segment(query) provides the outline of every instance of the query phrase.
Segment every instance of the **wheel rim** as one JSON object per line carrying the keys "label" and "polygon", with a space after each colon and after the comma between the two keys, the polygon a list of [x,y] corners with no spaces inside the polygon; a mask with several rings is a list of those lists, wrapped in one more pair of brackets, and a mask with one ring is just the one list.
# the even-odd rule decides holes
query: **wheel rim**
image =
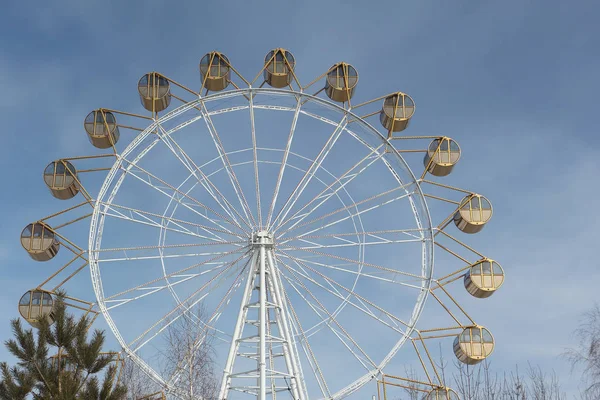
{"label": "wheel rim", "polygon": [[[158,381],[164,384],[165,380],[145,360],[140,357],[121,333],[111,313],[113,303],[108,303],[106,299],[112,295],[105,296],[102,278],[104,260],[101,256],[106,249],[102,247],[102,237],[107,217],[112,218],[111,212],[115,210],[114,201],[118,197],[121,186],[125,180],[126,174],[122,174],[123,168],[128,169],[130,174],[135,167],[155,146],[164,144],[161,138],[150,139],[158,124],[166,126],[173,125],[172,129],[180,125],[183,129],[193,123],[200,122],[200,118],[193,121],[197,116],[190,118],[184,118],[185,114],[193,111],[196,106],[202,107],[202,102],[216,104],[220,101],[243,98],[245,96],[252,98],[253,102],[259,100],[250,107],[255,109],[288,112],[295,110],[289,107],[259,104],[261,96],[274,96],[285,97],[287,101],[291,99],[300,99],[307,101],[300,109],[299,114],[325,124],[332,125],[327,121],[327,116],[331,113],[342,115],[346,112],[347,118],[359,118],[334,104],[312,96],[295,92],[267,89],[245,89],[230,92],[215,94],[185,105],[166,114],[156,122],[152,124],[133,141],[121,155],[109,173],[99,194],[92,218],[90,233],[89,257],[93,284],[99,307],[111,329],[120,343],[133,360]],[[419,293],[415,296],[414,305],[411,310],[405,331],[405,335],[395,342],[386,355],[380,358],[373,367],[361,376],[332,391],[332,397],[337,398],[343,397],[353,392],[371,379],[379,370],[385,366],[411,333],[419,317],[424,305],[429,288],[433,269],[433,238],[431,224],[426,204],[417,181],[407,165],[399,154],[389,145],[390,153],[386,153],[380,158],[390,171],[391,175],[396,174],[397,183],[406,185],[406,191],[410,184],[411,194],[406,199],[411,210],[420,236],[420,257],[421,261],[420,270],[420,286]],[[182,203],[171,196],[169,204],[163,211],[162,220],[169,222],[160,230],[159,243],[164,249],[168,244],[167,238],[172,234],[179,234],[169,228],[175,226],[173,219]],[[361,128],[351,129],[346,128],[339,134],[349,136],[353,134],[362,139],[371,134],[369,139],[385,147],[389,143],[379,132],[361,119],[353,123]],[[355,279],[353,289],[356,287],[362,274],[362,269],[375,264],[366,259],[363,251],[367,244],[356,246],[360,249],[357,257],[361,260],[357,268],[358,274]],[[286,252],[305,252],[309,249],[299,249],[299,245],[292,248],[293,242],[285,242],[288,246],[287,250],[282,250],[281,261],[287,263],[299,258]],[[227,212],[228,206],[224,205],[218,214],[234,222],[243,218],[244,212],[240,209],[236,212]],[[169,265],[168,259],[162,254],[159,259],[163,278],[168,281],[173,270]],[[177,290],[171,281],[165,288],[175,297],[176,301],[181,302]],[[370,232],[363,225],[360,213],[357,218],[349,217],[352,223],[358,223],[362,226],[358,233]],[[264,148],[259,146],[241,149],[248,152],[262,153]],[[319,332],[325,329],[326,321],[320,321],[320,329],[305,333],[316,336]],[[293,231],[287,230],[281,235],[283,229],[275,227],[274,232],[279,233],[282,240]],[[215,169],[212,176],[219,176],[227,173],[227,169],[224,165],[221,169]],[[341,308],[337,308],[333,315],[338,315],[348,308],[349,303],[341,303]],[[308,169],[294,164],[290,160],[290,168],[297,168],[301,176]],[[236,109],[232,109],[223,114],[229,113],[244,112],[249,109],[241,105]],[[243,164],[232,161],[229,169],[236,172]],[[353,181],[337,191],[345,191],[348,197],[352,199],[349,191]],[[178,186],[170,183],[181,192],[185,192],[186,182],[184,181]],[[166,216],[172,201],[178,204],[169,216]],[[302,222],[292,226],[296,222],[289,222],[287,226],[301,231],[302,227],[297,228]],[[242,239],[242,229],[229,236],[233,239],[237,235],[238,239]],[[313,115],[313,107],[321,110],[323,115]],[[301,159],[301,153],[291,152],[291,157]],[[363,195],[349,204],[354,204],[368,197]],[[287,217],[285,210],[278,214],[282,221]],[[294,213],[298,213],[299,208],[291,209],[287,214]],[[188,179],[197,181],[197,176],[189,175]],[[276,211],[272,211],[272,219],[277,220]],[[164,137],[168,141],[168,136],[178,131],[174,131],[168,135],[163,133]],[[218,115],[216,105],[212,115]],[[240,198],[239,202],[242,207],[245,200]],[[349,205],[340,200],[343,208]],[[338,257],[346,258],[338,253],[332,253]],[[306,223],[310,215],[301,220]],[[336,172],[330,172],[330,176],[336,176]],[[318,168],[315,174],[320,170],[327,171],[323,168]],[[328,181],[323,181],[322,190]],[[299,239],[295,239],[295,243],[302,243]],[[265,208],[268,220],[269,210]],[[227,156],[234,158],[233,152]],[[292,271],[293,267],[289,266],[288,271]],[[285,195],[281,200],[285,203]],[[383,308],[391,308],[386,304]],[[287,137],[287,132],[281,134]],[[292,189],[290,195],[294,198]],[[237,201],[233,198],[230,203]],[[287,262],[283,260],[287,255]],[[263,162],[267,164],[268,158]],[[229,240],[233,242],[242,240]],[[309,156],[305,159],[312,160]],[[235,189],[235,184],[230,185]],[[308,375],[306,370],[303,375]]]}

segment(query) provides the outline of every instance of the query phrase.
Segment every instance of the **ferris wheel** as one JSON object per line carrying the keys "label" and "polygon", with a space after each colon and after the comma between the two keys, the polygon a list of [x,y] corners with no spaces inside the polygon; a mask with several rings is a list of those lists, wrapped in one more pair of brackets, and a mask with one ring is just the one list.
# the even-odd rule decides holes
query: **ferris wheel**
{"label": "ferris wheel", "polygon": [[[359,75],[353,66],[341,61],[305,87],[299,83],[294,56],[286,49],[274,49],[266,55],[262,69],[252,81],[245,79],[221,52],[210,52],[200,60],[200,90],[194,90],[156,71],[143,75],[137,84],[140,102],[150,115],[99,108],[85,117],[84,128],[92,145],[102,150],[97,154],[55,160],[44,170],[44,180],[54,197],[65,201],[82,194],[82,202],[26,226],[20,242],[34,260],[49,261],[65,246],[74,255],[55,274],[24,295],[19,304],[20,314],[34,326],[44,317],[51,317],[53,294],[81,271],[89,269],[94,299],[69,298],[72,306],[103,317],[127,356],[171,396],[183,396],[179,373],[163,374],[160,368],[168,326],[183,318],[199,327],[194,346],[200,347],[208,336],[214,337],[218,366],[223,370],[218,398],[344,398],[374,379],[385,384],[385,368],[405,343],[424,347],[428,332],[444,332],[455,338],[454,351],[460,361],[474,365],[491,354],[494,344],[490,331],[474,322],[445,287],[461,277],[468,292],[478,298],[488,297],[503,284],[504,272],[497,262],[484,256],[445,231],[450,225],[465,233],[478,233],[493,215],[490,202],[481,195],[426,179],[447,176],[461,157],[458,143],[447,136],[408,136],[403,134],[416,109],[412,97],[399,91],[358,104],[354,97]],[[431,294],[457,322],[449,328],[419,329],[416,324]],[[456,394],[442,383],[429,356],[431,375],[419,355],[427,376],[420,389],[428,399],[455,399]],[[434,276],[435,245],[457,257],[464,265],[439,279]],[[78,245],[62,231],[89,219],[88,244]],[[429,208],[433,201],[450,208],[440,222]],[[470,259],[442,244],[443,238],[472,253]],[[54,226],[49,220],[76,212],[83,214]],[[443,294],[463,312],[460,318],[443,304]],[[416,153],[420,158],[416,175],[405,160]],[[106,172],[104,179],[82,179],[83,173]],[[50,290],[44,287],[62,274],[69,274]],[[202,319],[193,312],[199,304],[207,313]],[[94,163],[93,168],[77,169],[83,162]],[[74,270],[75,260],[85,261]]]}

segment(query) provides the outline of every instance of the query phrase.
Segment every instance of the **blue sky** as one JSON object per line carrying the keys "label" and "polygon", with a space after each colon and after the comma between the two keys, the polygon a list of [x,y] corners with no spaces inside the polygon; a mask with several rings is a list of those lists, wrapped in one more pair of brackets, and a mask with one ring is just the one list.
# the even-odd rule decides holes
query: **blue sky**
{"label": "blue sky", "polygon": [[[43,167],[54,158],[85,152],[89,145],[82,139],[81,121],[90,110],[105,105],[118,109],[139,108],[134,85],[142,74],[153,69],[197,87],[197,64],[202,55],[215,49],[226,53],[234,65],[249,76],[258,71],[265,53],[275,47],[286,47],[295,54],[299,77],[307,83],[340,59],[352,63],[361,74],[357,96],[367,99],[399,89],[413,96],[418,108],[409,130],[410,134],[453,136],[461,145],[463,158],[447,181],[485,194],[494,204],[495,217],[481,233],[469,239],[478,249],[501,262],[508,276],[502,290],[487,301],[470,300],[469,309],[490,327],[498,343],[492,362],[498,370],[529,361],[557,371],[567,392],[575,394],[577,376],[570,375],[569,366],[557,356],[572,344],[572,333],[580,316],[598,299],[596,286],[600,276],[596,268],[596,229],[599,217],[593,210],[599,192],[597,175],[600,171],[597,155],[600,147],[595,119],[597,101],[600,33],[595,23],[599,8],[594,2],[582,0],[570,5],[559,1],[401,2],[396,1],[254,2],[233,1],[216,4],[197,2],[84,2],[72,0],[41,3],[30,1],[13,2],[4,6],[0,21],[0,113],[3,120],[0,156],[8,176],[0,196],[3,208],[0,250],[2,320],[15,316],[17,299],[53,267],[33,262],[21,249],[16,238],[25,224],[59,209],[60,205],[50,197],[40,178]],[[9,337],[8,322],[0,326],[1,338]],[[0,359],[7,358],[2,347]]]}

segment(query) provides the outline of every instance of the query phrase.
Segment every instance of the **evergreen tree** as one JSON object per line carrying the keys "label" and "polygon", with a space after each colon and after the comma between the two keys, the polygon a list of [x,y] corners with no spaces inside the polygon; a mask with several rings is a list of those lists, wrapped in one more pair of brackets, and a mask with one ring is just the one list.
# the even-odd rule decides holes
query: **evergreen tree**
{"label": "evergreen tree", "polygon": [[[83,316],[77,320],[74,316],[67,313],[64,293],[59,293],[55,299],[52,315],[53,325],[48,318],[40,321],[40,327],[36,334],[30,329],[25,331],[19,318],[11,321],[14,338],[5,342],[8,351],[18,359],[17,365],[11,368],[5,363],[1,363],[0,400],[24,400],[32,397],[37,400],[121,400],[126,398],[126,388],[117,382],[117,366],[113,363],[114,355],[101,353],[105,338],[103,331],[95,330],[88,339],[88,328],[91,322],[87,316]],[[52,348],[53,355],[49,356]]]}

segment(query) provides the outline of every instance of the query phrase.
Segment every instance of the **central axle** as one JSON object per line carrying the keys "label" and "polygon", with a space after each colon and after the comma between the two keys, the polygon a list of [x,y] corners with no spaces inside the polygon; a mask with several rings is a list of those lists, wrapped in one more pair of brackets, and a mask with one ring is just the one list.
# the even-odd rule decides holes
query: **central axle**
{"label": "central axle", "polygon": [[272,248],[274,244],[273,234],[263,230],[253,233],[250,241],[253,248],[257,249],[261,247]]}

